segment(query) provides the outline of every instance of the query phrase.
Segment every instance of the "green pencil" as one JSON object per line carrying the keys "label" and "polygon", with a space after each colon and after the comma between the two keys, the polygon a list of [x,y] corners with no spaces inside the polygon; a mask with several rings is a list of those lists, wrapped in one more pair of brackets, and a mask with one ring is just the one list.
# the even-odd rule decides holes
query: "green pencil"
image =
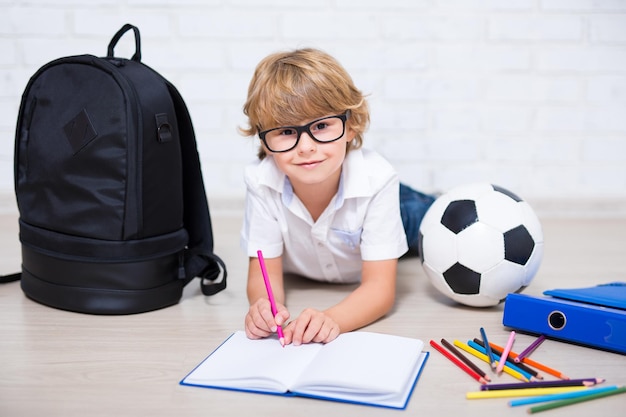
{"label": "green pencil", "polygon": [[600,398],[614,395],[626,392],[626,386],[622,386],[612,390],[588,395],[575,398],[568,399],[556,401],[539,406],[532,407],[528,409],[528,413],[531,414],[565,406],[577,403],[596,399]]}

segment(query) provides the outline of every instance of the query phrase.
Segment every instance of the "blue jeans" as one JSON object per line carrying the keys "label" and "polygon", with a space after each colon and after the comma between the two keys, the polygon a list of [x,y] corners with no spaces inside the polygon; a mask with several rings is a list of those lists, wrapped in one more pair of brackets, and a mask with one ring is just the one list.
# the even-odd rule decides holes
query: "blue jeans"
{"label": "blue jeans", "polygon": [[409,248],[408,255],[414,255],[418,254],[418,250],[419,230],[423,217],[436,198],[435,196],[425,194],[415,190],[401,183],[400,186],[400,206],[401,216]]}

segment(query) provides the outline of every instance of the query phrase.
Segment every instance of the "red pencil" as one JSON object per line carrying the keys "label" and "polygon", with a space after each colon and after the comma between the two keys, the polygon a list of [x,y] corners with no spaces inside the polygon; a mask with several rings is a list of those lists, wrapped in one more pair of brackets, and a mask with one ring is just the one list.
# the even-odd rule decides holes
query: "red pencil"
{"label": "red pencil", "polygon": [[440,352],[447,358],[455,364],[473,378],[482,384],[486,384],[487,382],[483,377],[469,367],[447,351],[433,340],[430,340],[430,345]]}

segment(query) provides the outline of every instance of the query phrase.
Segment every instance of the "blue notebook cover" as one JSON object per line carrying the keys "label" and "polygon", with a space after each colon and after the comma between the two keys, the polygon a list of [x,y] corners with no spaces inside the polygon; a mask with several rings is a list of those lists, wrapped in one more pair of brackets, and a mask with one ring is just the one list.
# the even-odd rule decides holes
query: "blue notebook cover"
{"label": "blue notebook cover", "polygon": [[556,289],[544,291],[544,295],[555,297],[568,300],[621,309],[626,309],[626,282],[613,282],[590,287],[567,289]]}

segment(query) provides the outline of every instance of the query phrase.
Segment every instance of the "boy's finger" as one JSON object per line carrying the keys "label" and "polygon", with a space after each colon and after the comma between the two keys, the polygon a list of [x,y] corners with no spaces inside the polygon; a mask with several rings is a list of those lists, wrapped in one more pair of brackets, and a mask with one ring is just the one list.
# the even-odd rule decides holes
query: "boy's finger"
{"label": "boy's finger", "polygon": [[278,311],[277,315],[275,317],[275,321],[278,326],[282,326],[285,322],[286,323],[290,316],[289,312],[285,309],[283,309]]}

